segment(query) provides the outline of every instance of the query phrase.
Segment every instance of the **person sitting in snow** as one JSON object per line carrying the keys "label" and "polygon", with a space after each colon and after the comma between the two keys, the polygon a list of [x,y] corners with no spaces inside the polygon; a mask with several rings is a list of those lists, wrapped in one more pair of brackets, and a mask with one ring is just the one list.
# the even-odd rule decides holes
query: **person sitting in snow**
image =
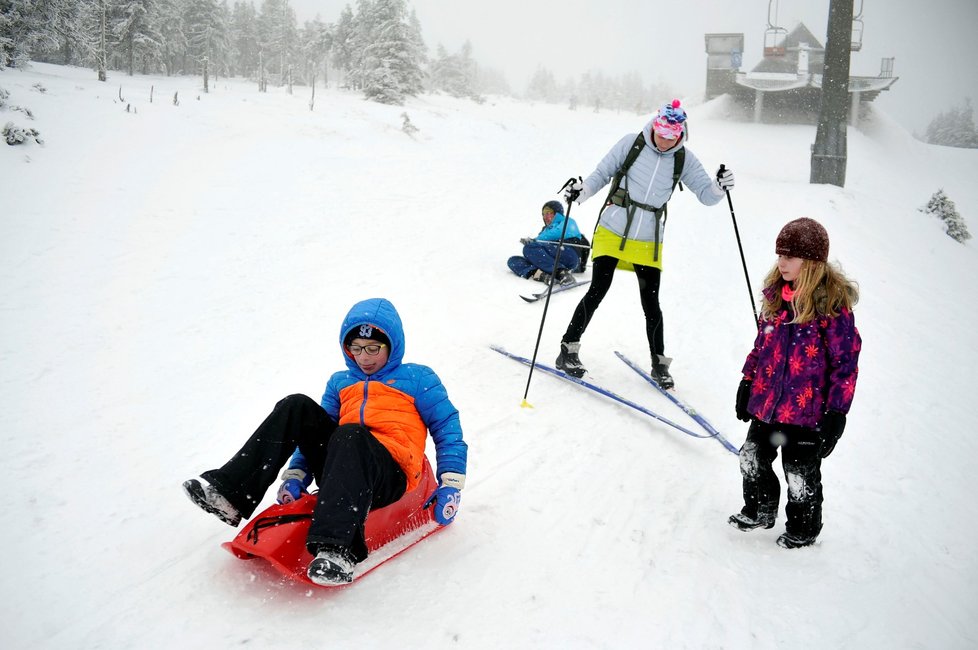
{"label": "person sitting in snow", "polygon": [[187,495],[198,506],[234,527],[253,514],[280,469],[289,461],[278,495],[280,504],[297,499],[315,479],[319,489],[306,544],[314,558],[308,568],[308,578],[320,585],[340,584],[352,581],[355,565],[367,557],[364,529],[368,511],[393,504],[421,480],[427,433],[434,439],[439,487],[435,493],[435,519],[444,526],[454,521],[466,475],[467,451],[458,414],[437,374],[427,366],[402,362],[406,344],[401,320],[391,301],[376,298],[355,303],[343,321],[338,338],[347,368],[330,376],[320,404],[305,395],[291,395],[281,400],[239,451],[224,464],[182,484]]}
{"label": "person sitting in snow", "polygon": [[[600,213],[593,239],[592,280],[587,292],[576,308],[561,340],[560,352],[555,365],[571,376],[583,377],[586,370],[579,356],[580,341],[589,323],[609,289],[616,269],[634,271],[637,278],[651,357],[651,375],[662,388],[669,389],[675,385],[669,370],[671,359],[664,355],[663,319],[659,301],[660,278],[663,266],[663,243],[667,202],[680,182],[693,192],[703,205],[716,205],[734,185],[733,172],[721,166],[714,181],[691,151],[686,148],[686,113],[677,99],[661,108],[639,134],[632,133],[621,138],[604,157],[587,179],[571,179],[566,186],[566,199],[583,202],[596,194],[612,180],[616,180]],[[638,154],[620,178],[619,174],[633,150]]]}
{"label": "person sitting in snow", "polygon": [[783,468],[788,492],[786,532],[776,540],[784,549],[813,545],[822,528],[822,502],[821,463],[834,449],[843,432],[856,385],[861,340],[851,311],[858,298],[858,287],[837,268],[827,263],[829,239],[825,228],[814,219],[800,218],[786,224],[776,239],[777,262],[764,281],[762,312],[754,345],[746,360],[736,399],[736,417],[751,424],[740,452],[744,505],[740,512],[729,517],[729,523],[743,531],[773,527],[779,507],[780,485],[772,466],[781,446]]}
{"label": "person sitting in snow", "polygon": [[[524,245],[523,255],[510,257],[507,264],[514,273],[524,278],[550,283],[558,250],[558,243],[564,233],[564,244],[560,248],[560,256],[556,274],[557,283],[563,285],[574,283],[571,273],[585,271],[590,243],[581,233],[575,221],[571,218],[565,217],[563,204],[554,200],[543,204],[542,211],[543,227],[536,238],[523,238],[519,241]],[[564,232],[565,219],[567,224]]]}

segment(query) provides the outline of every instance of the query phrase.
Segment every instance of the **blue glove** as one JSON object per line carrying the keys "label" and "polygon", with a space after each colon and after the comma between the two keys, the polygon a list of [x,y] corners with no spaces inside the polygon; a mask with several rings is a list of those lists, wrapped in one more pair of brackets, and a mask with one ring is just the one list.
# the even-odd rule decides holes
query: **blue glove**
{"label": "blue glove", "polygon": [[428,499],[424,507],[426,508],[434,502],[434,516],[436,521],[443,526],[450,524],[454,519],[460,506],[460,497],[461,491],[456,488],[448,486],[441,486]]}
{"label": "blue glove", "polygon": [[277,500],[278,504],[287,504],[298,500],[304,495],[308,493],[307,489],[311,483],[312,478],[304,470],[293,468],[285,470],[282,475],[283,482],[278,489]]}
{"label": "blue glove", "polygon": [[441,485],[429,498],[424,505],[425,509],[434,502],[435,506],[434,515],[437,522],[444,526],[450,524],[454,519],[460,506],[460,495],[465,483],[465,474],[453,472],[445,472],[439,477]]}

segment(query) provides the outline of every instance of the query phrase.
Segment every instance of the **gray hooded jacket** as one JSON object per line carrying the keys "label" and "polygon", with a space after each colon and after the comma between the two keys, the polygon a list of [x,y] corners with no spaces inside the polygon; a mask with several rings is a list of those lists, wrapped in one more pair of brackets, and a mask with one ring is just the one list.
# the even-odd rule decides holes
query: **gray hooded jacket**
{"label": "gray hooded jacket", "polygon": [[[651,140],[651,119],[643,129],[646,145],[626,174],[629,195],[632,200],[658,208],[668,201],[672,193],[675,152],[685,145],[685,132],[678,144],[667,152],[660,152]],[[628,234],[624,232],[627,217],[626,209],[615,205],[609,205],[602,210],[598,224],[619,235],[627,235],[628,239],[651,242],[656,240],[656,214],[640,208],[636,209]],[[578,199],[579,204],[600,192],[611,180],[623,163],[637,135],[633,133],[625,136],[614,145],[593,171],[583,182],[584,187]],[[708,175],[694,153],[687,149],[685,155],[685,161],[680,179],[686,188],[692,191],[704,205],[714,205],[721,201],[725,194],[712,177]],[[621,187],[625,187],[626,179],[622,178]],[[659,238],[661,244],[662,238],[661,232]]]}

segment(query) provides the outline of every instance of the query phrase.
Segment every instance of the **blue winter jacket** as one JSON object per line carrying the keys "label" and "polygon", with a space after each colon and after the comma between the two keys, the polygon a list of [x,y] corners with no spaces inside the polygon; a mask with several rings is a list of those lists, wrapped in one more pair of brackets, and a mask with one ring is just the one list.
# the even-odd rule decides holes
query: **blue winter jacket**
{"label": "blue winter jacket", "polygon": [[565,235],[565,241],[580,237],[581,233],[574,219],[565,217],[563,213],[557,213],[554,217],[549,225],[545,225],[541,232],[537,235],[536,239],[544,241],[559,241],[563,230],[565,220],[567,220],[567,229]]}
{"label": "blue winter jacket", "polygon": [[[321,402],[328,415],[340,425],[356,423],[366,427],[388,450],[405,472],[410,491],[420,480],[426,437],[429,432],[434,442],[438,477],[447,472],[466,473],[467,446],[464,441],[458,412],[449,399],[445,388],[433,370],[425,365],[402,362],[405,349],[405,339],[401,320],[392,303],[385,299],[375,298],[362,301],[353,306],[342,323],[339,334],[339,343],[348,369],[333,374],[328,381]],[[367,377],[342,345],[346,335],[352,330],[366,324],[381,329],[391,341],[388,361],[380,370]],[[289,467],[297,466],[298,450]]]}

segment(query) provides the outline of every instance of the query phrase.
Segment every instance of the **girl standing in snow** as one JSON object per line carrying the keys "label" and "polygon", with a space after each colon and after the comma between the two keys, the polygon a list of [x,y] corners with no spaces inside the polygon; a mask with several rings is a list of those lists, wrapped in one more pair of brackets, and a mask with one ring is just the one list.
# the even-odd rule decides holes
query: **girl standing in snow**
{"label": "girl standing in snow", "polygon": [[736,401],[737,418],[752,422],[740,454],[744,502],[742,511],[729,517],[729,523],[743,531],[773,527],[779,506],[780,486],[772,466],[780,446],[788,494],[786,530],[776,541],[784,549],[813,545],[822,527],[821,460],[831,453],[843,432],[855,389],[861,341],[851,309],[858,299],[857,285],[845,277],[840,269],[827,263],[829,240],[826,230],[815,219],[799,218],[786,224],[776,239],[777,263],[764,282],[762,311],[757,337],[744,365]]}

